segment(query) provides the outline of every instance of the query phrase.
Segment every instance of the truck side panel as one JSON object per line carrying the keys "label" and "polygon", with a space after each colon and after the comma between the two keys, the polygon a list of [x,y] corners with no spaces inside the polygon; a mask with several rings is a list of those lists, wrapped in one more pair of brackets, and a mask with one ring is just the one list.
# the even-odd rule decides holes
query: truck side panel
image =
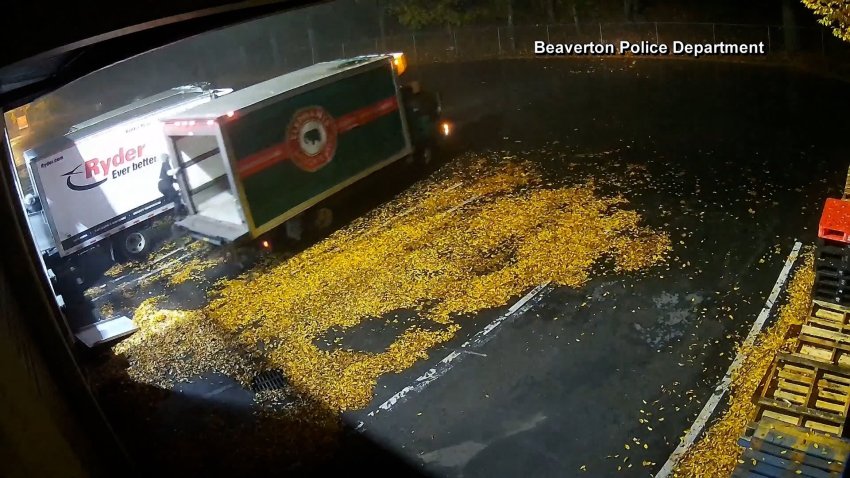
{"label": "truck side panel", "polygon": [[394,73],[387,63],[312,89],[234,117],[222,125],[222,132],[229,144],[228,151],[243,189],[246,213],[250,213],[254,235],[268,229],[298,206],[336,190],[353,179],[390,161],[410,153],[410,146],[398,101]]}

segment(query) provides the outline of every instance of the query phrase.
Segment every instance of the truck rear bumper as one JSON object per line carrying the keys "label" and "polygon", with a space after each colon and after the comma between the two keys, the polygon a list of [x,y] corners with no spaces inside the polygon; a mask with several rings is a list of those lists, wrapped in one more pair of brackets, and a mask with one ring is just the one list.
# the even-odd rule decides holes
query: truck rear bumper
{"label": "truck rear bumper", "polygon": [[184,229],[192,236],[219,245],[233,242],[247,235],[249,231],[247,226],[243,224],[237,224],[216,219],[203,215],[195,214],[178,221],[174,224],[178,227]]}

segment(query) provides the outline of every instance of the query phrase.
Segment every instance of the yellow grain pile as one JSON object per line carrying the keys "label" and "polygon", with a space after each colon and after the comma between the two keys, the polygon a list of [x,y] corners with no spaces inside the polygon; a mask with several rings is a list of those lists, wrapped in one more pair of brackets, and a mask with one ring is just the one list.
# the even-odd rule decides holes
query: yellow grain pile
{"label": "yellow grain pile", "polygon": [[[633,272],[663,261],[671,246],[668,236],[644,226],[637,211],[627,210],[624,197],[602,197],[592,182],[564,188],[545,183],[533,164],[472,160],[460,163],[409,190],[406,194],[290,259],[261,266],[240,278],[222,282],[208,307],[199,311],[169,311],[164,321],[172,323],[170,331],[152,335],[141,334],[120,351],[132,358],[130,374],[140,381],[167,384],[163,371],[180,368],[178,375],[203,369],[232,372],[219,356],[202,348],[210,342],[203,334],[227,338],[236,347],[256,351],[261,343],[266,364],[281,369],[294,389],[335,411],[366,406],[379,376],[402,371],[427,356],[429,349],[452,338],[463,322],[463,317],[489,308],[504,306],[531,288],[546,282],[577,288],[590,279],[592,267],[606,260],[615,271]],[[337,348],[322,350],[313,343],[332,328],[345,331],[365,320],[413,308],[421,321],[402,332],[384,352],[374,353]],[[177,356],[193,365],[182,368],[174,363]],[[145,309],[136,314],[156,316],[157,312]]]}

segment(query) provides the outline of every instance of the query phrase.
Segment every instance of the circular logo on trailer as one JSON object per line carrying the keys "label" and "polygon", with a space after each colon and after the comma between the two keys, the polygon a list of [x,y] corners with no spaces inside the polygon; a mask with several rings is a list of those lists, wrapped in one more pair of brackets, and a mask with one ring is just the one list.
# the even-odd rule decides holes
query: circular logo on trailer
{"label": "circular logo on trailer", "polygon": [[318,106],[299,109],[294,115],[287,129],[287,142],[293,162],[300,168],[309,172],[315,172],[332,160],[336,150],[338,134],[334,118],[325,110]]}

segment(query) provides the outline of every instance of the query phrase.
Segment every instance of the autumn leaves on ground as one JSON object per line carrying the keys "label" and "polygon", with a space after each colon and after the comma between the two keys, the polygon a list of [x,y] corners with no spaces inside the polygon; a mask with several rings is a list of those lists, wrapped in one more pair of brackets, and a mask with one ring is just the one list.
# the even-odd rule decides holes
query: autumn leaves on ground
{"label": "autumn leaves on ground", "polygon": [[[285,391],[260,393],[259,400],[294,404],[283,395],[307,397],[332,412],[365,407],[370,402],[377,379],[386,373],[399,373],[426,357],[433,346],[450,340],[463,325],[464,318],[481,310],[505,306],[533,287],[548,282],[578,289],[591,278],[592,271],[635,272],[663,261],[671,246],[667,235],[643,225],[639,212],[628,209],[627,197],[604,197],[592,182],[559,186],[547,181],[533,164],[494,158],[467,157],[448,166],[394,200],[288,260],[271,258],[242,276],[219,283],[212,291],[210,303],[201,310],[169,310],[161,307],[162,297],[149,298],[135,311],[134,318],[141,330],[113,348],[115,353],[129,363],[126,372],[132,380],[165,388],[208,371],[223,373],[248,386],[252,376],[263,369],[281,369],[291,387]],[[418,316],[382,353],[316,345],[330,329],[347,331],[366,319],[395,320],[402,311]]]}

